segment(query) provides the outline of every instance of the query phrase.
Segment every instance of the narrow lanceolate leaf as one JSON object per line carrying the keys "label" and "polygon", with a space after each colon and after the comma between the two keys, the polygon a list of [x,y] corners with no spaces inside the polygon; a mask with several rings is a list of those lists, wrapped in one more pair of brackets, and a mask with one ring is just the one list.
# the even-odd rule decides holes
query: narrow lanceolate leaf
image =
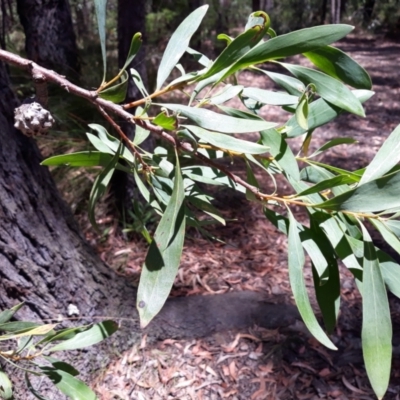
{"label": "narrow lanceolate leaf", "polygon": [[128,73],[124,70],[121,76],[119,83],[115,84],[115,85],[103,90],[99,93],[99,97],[112,102],[115,103],[119,103],[124,101],[125,99],[128,86]]}
{"label": "narrow lanceolate leaf", "polygon": [[392,293],[400,299],[400,265],[396,262],[388,255],[381,250],[377,250],[377,253],[381,270],[382,276],[384,280],[385,284],[390,292]]}
{"label": "narrow lanceolate leaf", "polygon": [[118,324],[113,321],[108,320],[94,325],[92,327],[85,331],[77,333],[72,339],[69,339],[58,344],[48,350],[52,352],[56,351],[67,350],[71,350],[83,348],[96,344],[112,335],[118,328]]}
{"label": "narrow lanceolate leaf", "polygon": [[174,130],[178,128],[178,122],[176,116],[168,116],[166,112],[164,111],[163,111],[155,117],[153,121],[154,124],[159,126],[167,130]]}
{"label": "narrow lanceolate leaf", "polygon": [[218,57],[207,72],[201,76],[201,79],[205,79],[217,73],[230,66],[237,61],[261,41],[266,32],[266,20],[261,19],[263,23],[259,25],[249,26],[247,30],[234,39],[223,51]]}
{"label": "narrow lanceolate leaf", "polygon": [[142,44],[142,34],[138,32],[133,36],[127,58],[125,63],[121,70],[122,71],[126,70],[140,49]]}
{"label": "narrow lanceolate leaf", "polygon": [[[133,144],[137,146],[138,146],[150,135],[150,131],[146,130],[138,125],[136,125],[135,128],[135,136],[133,140]],[[137,116],[141,116],[145,118],[147,117],[147,115],[141,107],[137,107],[135,114]]]}
{"label": "narrow lanceolate leaf", "polygon": [[[312,130],[329,122],[338,116],[343,110],[339,108],[321,98],[309,104],[308,117],[308,130]],[[287,136],[290,137],[297,137],[307,132],[307,130],[302,128],[297,122],[294,115],[286,124],[288,129]],[[374,92],[367,90],[353,90],[352,93],[356,97],[363,103],[373,96]]]}
{"label": "narrow lanceolate leaf", "polygon": [[19,303],[11,308],[3,311],[0,314],[0,325],[8,322],[12,317],[24,304],[25,303]]}
{"label": "narrow lanceolate leaf", "polygon": [[178,160],[175,170],[175,177],[172,195],[165,211],[157,228],[152,242],[148,251],[142,271],[138,288],[137,303],[137,308],[139,313],[141,326],[146,327],[162,308],[169,294],[178,270],[181,255],[183,248],[185,227],[184,204],[184,188]]}
{"label": "narrow lanceolate leaf", "polygon": [[289,278],[295,301],[304,322],[314,337],[327,347],[333,350],[337,349],[336,347],[327,336],[318,323],[318,322],[311,307],[303,274],[303,269],[305,261],[305,257],[300,238],[296,220],[290,210],[288,209],[289,222],[288,241],[288,252]]}
{"label": "narrow lanceolate leaf", "polygon": [[237,152],[241,154],[245,153],[248,154],[261,154],[265,153],[269,151],[269,147],[248,141],[243,140],[235,138],[231,136],[215,132],[211,132],[196,126],[188,125],[183,125],[188,129],[195,135],[201,139],[219,148]]}
{"label": "narrow lanceolate leaf", "polygon": [[299,54],[316,49],[316,48],[330,44],[346,36],[353,28],[352,26],[340,24],[334,25],[326,25],[303,29],[273,38],[253,48],[232,65],[220,80],[221,81],[239,70],[252,65],[263,63],[269,60],[282,58]]}
{"label": "narrow lanceolate leaf", "polygon": [[364,245],[363,274],[363,286],[362,290],[363,298],[362,346],[365,365],[370,382],[375,393],[380,400],[383,397],[387,389],[390,375],[392,352],[392,329],[390,313],[387,295],[385,285],[381,273],[379,263],[375,249],[371,239],[365,227],[360,223],[362,229]]}
{"label": "narrow lanceolate leaf", "polygon": [[105,81],[107,65],[106,62],[106,33],[105,35],[106,27],[106,8],[107,0],[96,0],[94,2],[98,25],[98,30],[100,41],[102,55],[103,65],[103,78],[102,83],[106,82]]}
{"label": "narrow lanceolate leaf", "polygon": [[331,46],[325,46],[303,54],[316,66],[325,73],[333,77],[338,79],[348,85],[358,89],[371,89],[372,85],[371,79],[366,70],[362,67],[353,59],[341,50]]}
{"label": "narrow lanceolate leaf", "polygon": [[181,23],[170,39],[166,48],[159,66],[157,77],[157,86],[156,90],[160,89],[169,75],[189,46],[189,42],[192,36],[198,28],[208,8],[208,4],[195,10]]}
{"label": "narrow lanceolate leaf", "polygon": [[351,184],[355,182],[353,178],[350,176],[339,175],[329,179],[323,181],[299,193],[298,194],[299,197],[321,192],[335,187],[347,184]]}
{"label": "narrow lanceolate leaf", "polygon": [[358,142],[354,139],[352,138],[348,138],[344,137],[342,138],[338,137],[340,138],[335,138],[329,141],[322,146],[309,156],[308,155],[309,158],[314,157],[331,148],[339,145],[346,144],[353,144]]}
{"label": "narrow lanceolate leaf", "polygon": [[215,105],[221,104],[237,96],[242,91],[244,87],[240,85],[236,85],[234,86],[230,85],[226,85],[226,87],[219,93],[210,98],[210,102]]}
{"label": "narrow lanceolate leaf", "polygon": [[282,92],[276,92],[268,90],[261,89],[257,88],[247,87],[242,91],[242,96],[250,98],[259,102],[263,104],[274,105],[289,105],[298,103],[298,97]]}
{"label": "narrow lanceolate leaf", "polygon": [[304,96],[297,106],[296,108],[295,115],[297,122],[303,129],[308,130],[308,100],[306,96]]}
{"label": "narrow lanceolate leaf", "polygon": [[400,253],[400,241],[398,237],[394,234],[386,224],[386,223],[380,221],[376,219],[371,219],[371,222],[374,226],[380,233],[387,244],[389,244],[399,255]]}
{"label": "narrow lanceolate leaf", "polygon": [[0,369],[0,398],[4,400],[11,400],[13,397],[12,389],[12,385],[10,380],[6,374],[2,371]]}
{"label": "narrow lanceolate leaf", "polygon": [[335,197],[320,204],[316,205],[316,207],[326,209],[339,211],[340,210],[345,210],[357,212],[377,212],[389,209],[400,207],[400,173],[396,172],[387,176],[374,180]]}
{"label": "narrow lanceolate leaf", "polygon": [[66,372],[61,369],[57,369],[43,366],[41,369],[44,375],[48,377],[59,390],[70,398],[74,400],[97,400],[96,394],[84,383],[70,374]]}
{"label": "narrow lanceolate leaf", "polygon": [[360,181],[360,185],[378,178],[382,177],[386,173],[392,169],[400,160],[400,125],[398,125],[394,131],[390,134],[377,153],[372,161],[368,166],[365,171]]}
{"label": "narrow lanceolate leaf", "polygon": [[305,85],[299,80],[295,78],[290,76],[261,69],[256,69],[259,71],[264,73],[274,82],[280,86],[287,91],[291,95],[299,97],[304,93],[305,89]]}
{"label": "narrow lanceolate leaf", "polygon": [[261,140],[262,144],[270,147],[270,152],[287,176],[291,176],[294,180],[298,181],[300,178],[300,174],[298,164],[294,155],[291,149],[288,145],[286,141],[279,132],[275,129],[269,129],[271,130],[261,131]]}
{"label": "narrow lanceolate leaf", "polygon": [[102,166],[106,166],[110,161],[112,157],[111,155],[96,151],[86,151],[82,152],[61,155],[55,156],[48,158],[41,163],[41,165],[51,166],[66,165],[74,167],[83,167]]}
{"label": "narrow lanceolate leaf", "polygon": [[282,65],[305,84],[314,84],[317,92],[322,98],[336,106],[347,111],[360,116],[365,117],[365,113],[361,103],[353,93],[341,82],[321,72],[308,68],[300,66],[283,63],[280,64]]}
{"label": "narrow lanceolate leaf", "polygon": [[100,173],[96,178],[91,191],[88,206],[89,210],[88,212],[89,220],[94,228],[98,229],[98,227],[95,218],[95,206],[98,200],[104,195],[111,180],[111,178],[115,170],[121,153],[117,151],[107,166]]}
{"label": "narrow lanceolate leaf", "polygon": [[177,112],[182,116],[187,117],[201,127],[207,129],[219,132],[232,134],[239,133],[246,133],[269,129],[277,125],[276,123],[269,122],[262,120],[254,120],[232,117],[224,115],[202,108],[197,108],[176,104],[162,104],[162,106],[169,109]]}

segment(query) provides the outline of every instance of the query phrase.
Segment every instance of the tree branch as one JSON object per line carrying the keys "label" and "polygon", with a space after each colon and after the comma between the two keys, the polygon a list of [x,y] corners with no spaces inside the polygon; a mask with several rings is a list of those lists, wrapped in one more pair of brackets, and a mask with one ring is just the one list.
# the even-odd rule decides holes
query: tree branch
{"label": "tree branch", "polygon": [[[64,88],[67,92],[86,99],[104,111],[110,112],[127,121],[137,125],[157,135],[161,138],[170,143],[176,148],[190,153],[204,165],[217,169],[226,175],[233,181],[253,193],[256,198],[262,201],[276,201],[281,203],[311,207],[314,205],[298,200],[265,194],[260,192],[258,188],[250,184],[238,176],[222,165],[206,157],[202,154],[196,151],[189,143],[180,141],[172,135],[166,132],[161,128],[146,121],[138,118],[134,118],[131,114],[125,111],[126,106],[115,104],[107,100],[100,98],[96,91],[92,91],[84,89],[68,81],[64,76],[60,75],[54,71],[42,67],[31,61],[4,50],[0,50],[0,60],[26,70],[32,75],[36,75],[41,74],[46,80]],[[376,217],[373,215],[368,215],[368,217]],[[125,141],[123,136],[120,138]],[[132,150],[128,143],[127,146]],[[138,153],[133,151],[134,155]]]}

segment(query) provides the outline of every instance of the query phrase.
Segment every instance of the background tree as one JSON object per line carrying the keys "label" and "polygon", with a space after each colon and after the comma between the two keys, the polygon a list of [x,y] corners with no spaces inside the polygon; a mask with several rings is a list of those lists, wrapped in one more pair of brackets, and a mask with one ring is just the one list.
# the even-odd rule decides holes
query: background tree
{"label": "background tree", "polygon": [[73,28],[69,4],[67,0],[54,1],[17,0],[17,9],[20,20],[24,28],[26,37],[26,45],[25,47],[27,55],[30,59],[40,64],[59,71],[69,76],[73,75],[77,76],[80,70],[75,35]]}

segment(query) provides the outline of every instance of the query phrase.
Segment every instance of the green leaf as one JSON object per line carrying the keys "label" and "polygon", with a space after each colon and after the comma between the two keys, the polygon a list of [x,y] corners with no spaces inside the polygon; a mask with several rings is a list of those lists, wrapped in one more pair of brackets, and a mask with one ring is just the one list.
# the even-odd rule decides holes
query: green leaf
{"label": "green leaf", "polygon": [[[133,164],[134,160],[131,151],[124,146],[119,139],[109,134],[107,130],[103,126],[96,124],[89,124],[88,126],[93,130],[97,131],[99,140],[104,144],[111,150],[111,154],[115,154],[121,146],[122,148],[121,157]],[[100,147],[104,149],[104,146]],[[91,139],[92,145],[93,143]]]}
{"label": "green leaf", "polygon": [[297,122],[302,129],[308,130],[308,100],[306,96],[303,96],[303,99],[301,100],[296,108],[296,110],[295,114]]}
{"label": "green leaf", "polygon": [[265,70],[260,69],[256,69],[257,71],[265,73],[271,80],[280,86],[284,89],[290,94],[294,96],[300,97],[304,93],[305,89],[305,85],[299,80],[290,76]]}
{"label": "green leaf", "polygon": [[400,253],[400,241],[398,237],[394,234],[386,224],[386,223],[380,221],[376,219],[371,218],[370,222],[371,222],[374,227],[379,231],[386,243],[390,245],[399,255]]}
{"label": "green leaf", "polygon": [[400,125],[398,125],[385,141],[371,162],[366,169],[361,179],[360,184],[361,185],[381,177],[392,169],[400,160]]}
{"label": "green leaf", "polygon": [[54,327],[58,324],[45,324],[35,327],[30,328],[32,329],[24,329],[20,331],[14,332],[12,334],[4,336],[1,337],[1,340],[6,340],[10,338],[15,338],[15,339],[27,336],[42,336],[54,332]]}
{"label": "green leaf", "polygon": [[255,114],[234,108],[220,105],[218,105],[219,110],[220,109],[226,114],[230,116],[244,119],[249,120],[253,120],[264,121],[263,118],[256,115]]}
{"label": "green leaf", "polygon": [[315,205],[315,207],[320,208],[339,211],[340,210],[346,210],[356,212],[377,212],[393,208],[400,207],[400,173],[396,172],[387,176],[374,180],[335,197],[320,204]]}
{"label": "green leaf", "polygon": [[45,360],[46,360],[52,364],[55,369],[59,369],[64,371],[68,373],[73,376],[75,376],[79,375],[79,371],[69,364],[63,361],[61,361],[53,357],[47,356],[43,356]]}
{"label": "green leaf", "polygon": [[198,125],[203,128],[219,132],[232,134],[239,133],[246,133],[269,129],[278,124],[265,121],[266,120],[254,120],[232,117],[216,113],[210,110],[201,108],[197,108],[176,104],[162,104],[162,106],[169,109],[177,112],[181,115],[190,119]]}
{"label": "green leaf", "polygon": [[157,228],[152,242],[148,251],[141,275],[138,289],[137,300],[137,307],[139,314],[142,329],[148,325],[153,318],[158,314],[165,302],[170,292],[179,267],[180,259],[183,248],[185,227],[184,204],[184,188],[178,158],[175,170],[175,176],[173,189],[171,198]]}
{"label": "green leaf", "polygon": [[130,48],[127,57],[126,61],[120,72],[125,71],[128,66],[129,66],[140,49],[142,44],[142,34],[138,32],[132,38]]}
{"label": "green leaf", "polygon": [[98,93],[100,98],[110,101],[114,103],[120,103],[124,101],[125,100],[128,87],[128,73],[124,70],[120,79],[120,82],[115,85],[103,90]]}
{"label": "green leaf", "polygon": [[[323,99],[319,99],[309,104],[308,125],[308,130],[313,130],[320,126],[324,125],[336,118],[343,110],[327,102]],[[287,136],[291,138],[299,136],[307,132],[307,131],[299,126],[294,115],[287,123]],[[363,103],[371,98],[374,92],[365,90],[353,90],[352,93],[356,97]]]}
{"label": "green leaf", "polygon": [[[145,141],[150,134],[150,131],[147,130],[143,128],[136,124],[135,129],[135,136],[133,140],[133,145],[138,146]],[[135,112],[135,116],[142,116],[145,118],[149,117],[147,115],[141,107],[137,107],[136,111]]]}
{"label": "green leaf", "polygon": [[316,66],[325,73],[357,89],[371,89],[372,85],[371,79],[367,72],[353,59],[345,53],[335,47],[329,46],[325,46],[303,54]]}
{"label": "green leaf", "polygon": [[208,57],[201,53],[189,47],[186,50],[187,53],[191,55],[195,58],[197,62],[205,67],[209,67],[209,66],[212,62]]}
{"label": "green leaf", "polygon": [[303,274],[303,269],[305,261],[305,258],[297,225],[297,222],[289,208],[288,210],[289,223],[288,238],[288,251],[289,279],[295,301],[303,320],[307,327],[315,338],[327,347],[333,350],[337,350],[336,346],[331,342],[318,323],[318,322],[311,307]]}
{"label": "green leaf", "polygon": [[[323,316],[325,326],[328,333],[332,333],[336,325],[340,304],[340,277],[336,254],[332,245],[319,225],[318,212],[310,214],[310,225],[311,239],[322,254],[324,258],[312,256],[309,250],[306,248],[307,253],[309,254],[313,265],[312,266],[314,285],[317,301]],[[318,260],[321,260],[319,267],[317,264]]]}
{"label": "green leaf", "polygon": [[106,56],[106,10],[107,0],[95,0],[94,3],[97,20],[98,26],[98,30],[101,48],[102,57],[103,63],[103,76],[102,83],[104,83],[106,78],[107,65]]}
{"label": "green leaf", "polygon": [[242,96],[250,98],[263,104],[274,105],[283,105],[298,104],[298,97],[290,95],[286,93],[280,92],[276,92],[268,90],[261,89],[257,88],[247,87],[243,89]]}
{"label": "green leaf", "polygon": [[70,374],[60,369],[43,366],[39,368],[42,370],[43,374],[47,376],[60,391],[69,397],[74,400],[97,400],[96,394],[84,383],[80,380],[74,377]]}
{"label": "green leaf", "polygon": [[117,151],[109,163],[99,174],[96,178],[91,191],[89,199],[88,210],[88,214],[89,220],[92,225],[95,229],[99,230],[98,226],[95,219],[95,206],[98,200],[104,195],[111,180],[113,174],[116,168],[120,155],[120,151]]}
{"label": "green leaf", "polygon": [[130,71],[132,78],[132,79],[137,87],[144,98],[149,96],[149,95],[145,87],[142,79],[138,71],[133,68],[131,68]]}
{"label": "green leaf", "polygon": [[314,193],[318,193],[322,191],[346,184],[350,184],[355,183],[354,179],[353,178],[349,176],[340,175],[323,181],[297,194],[298,197],[306,196]]}
{"label": "green leaf", "polygon": [[118,324],[110,320],[108,320],[94,325],[88,329],[82,332],[77,333],[73,338],[64,341],[47,350],[51,352],[66,350],[71,350],[83,348],[93,345],[107,338],[111,335],[118,330]]}
{"label": "green leaf", "polygon": [[13,399],[12,385],[11,382],[8,377],[4,372],[0,370],[0,398],[3,400],[9,400]]}
{"label": "green leaf", "polygon": [[388,386],[390,374],[392,353],[392,329],[390,313],[387,295],[375,249],[368,233],[364,226],[360,223],[363,234],[364,248],[363,273],[363,286],[362,290],[363,298],[362,350],[367,373],[373,389],[378,398],[383,398]]}
{"label": "green leaf", "polygon": [[310,155],[308,158],[314,157],[331,148],[339,145],[346,144],[352,144],[357,143],[357,140],[350,138],[343,137],[343,138],[338,137],[331,140],[326,143]]}
{"label": "green leaf", "polygon": [[189,105],[191,105],[201,91],[205,88],[210,85],[212,85],[223,75],[225,70],[224,70],[219,73],[201,81],[197,84],[192,93],[190,98]]}
{"label": "green leaf", "polygon": [[208,8],[208,4],[204,6],[200,7],[191,13],[179,26],[175,32],[174,32],[169,41],[160,63],[157,75],[157,85],[156,90],[160,90],[162,86],[179,60],[188,48],[190,39],[198,28]]}
{"label": "green leaf", "polygon": [[0,325],[0,331],[16,333],[20,333],[31,329],[36,328],[41,326],[41,324],[32,322],[24,321],[17,321],[13,322],[8,322]]}
{"label": "green leaf", "polygon": [[213,63],[207,72],[200,77],[202,80],[216,74],[230,66],[247,53],[261,41],[268,29],[266,25],[269,21],[268,15],[267,18],[260,18],[256,19],[262,24],[254,24],[255,20],[250,21],[250,25],[246,25],[246,31],[241,34],[232,41],[227,46]]}
{"label": "green leaf", "polygon": [[153,121],[154,124],[159,126],[167,130],[174,130],[178,128],[178,122],[176,116],[168,116],[166,112],[164,111],[163,111],[155,117]]}
{"label": "green leaf", "polygon": [[287,176],[292,176],[296,181],[300,180],[300,176],[298,164],[294,155],[291,149],[288,145],[286,141],[278,131],[274,129],[272,129],[265,131],[261,131],[261,140],[262,144],[270,147],[270,152],[273,157],[275,157],[275,160],[283,170]]}
{"label": "green leaf", "polygon": [[[259,188],[260,187],[258,182],[252,170],[249,162],[247,161],[246,161],[247,181],[248,183],[257,188]],[[250,201],[256,201],[257,199],[254,193],[248,189],[246,187],[246,199]]]}
{"label": "green leaf", "polygon": [[7,309],[1,312],[0,315],[0,325],[1,325],[8,322],[12,317],[24,304],[24,302],[23,302],[16,305],[9,309]]}
{"label": "green leaf", "polygon": [[50,400],[46,397],[45,397],[38,392],[33,386],[29,379],[29,375],[27,371],[25,373],[25,379],[26,385],[28,389],[37,399],[42,400]]}
{"label": "green leaf", "polygon": [[304,83],[307,84],[314,84],[317,92],[323,99],[342,109],[343,109],[360,116],[365,117],[365,113],[361,103],[353,93],[342,83],[336,79],[329,76],[321,72],[305,67],[283,63],[279,63],[283,66]]}
{"label": "green leaf", "polygon": [[55,156],[48,158],[41,163],[41,165],[52,166],[67,165],[73,167],[85,167],[102,166],[106,166],[110,161],[112,157],[110,154],[106,154],[102,152],[94,151],[85,151],[81,152],[67,154]]}
{"label": "green leaf", "polygon": [[391,292],[399,298],[400,298],[400,265],[396,262],[388,255],[381,250],[377,249],[377,253],[381,270],[381,273],[385,283],[390,292]]}
{"label": "green leaf", "polygon": [[352,26],[340,24],[334,25],[326,25],[303,29],[273,38],[253,48],[237,61],[233,64],[220,80],[221,81],[239,70],[255,64],[260,64],[272,60],[291,56],[307,52],[332,43],[346,36],[353,28]]}
{"label": "green leaf", "polygon": [[245,153],[252,154],[262,154],[268,152],[269,148],[266,146],[261,145],[248,141],[243,140],[227,135],[215,132],[211,132],[196,126],[188,125],[183,125],[188,129],[195,135],[206,142],[220,148],[240,153],[241,154]]}
{"label": "green leaf", "polygon": [[361,178],[362,174],[358,171],[351,172],[346,170],[331,166],[331,165],[318,162],[312,160],[308,160],[308,162],[313,168],[318,167],[320,167],[320,171],[321,170],[325,169],[327,173],[329,171],[336,173],[336,174],[345,176],[350,177],[356,182],[359,182]]}
{"label": "green leaf", "polygon": [[196,196],[188,196],[187,199],[188,201],[200,210],[201,210],[210,216],[223,225],[226,225],[225,221],[220,215],[218,211],[210,202],[210,201],[206,195],[197,194]]}
{"label": "green leaf", "polygon": [[240,93],[241,93],[244,87],[240,85],[233,86],[231,85],[226,85],[222,91],[216,95],[210,98],[210,102],[215,105],[218,105],[230,100],[235,97]]}

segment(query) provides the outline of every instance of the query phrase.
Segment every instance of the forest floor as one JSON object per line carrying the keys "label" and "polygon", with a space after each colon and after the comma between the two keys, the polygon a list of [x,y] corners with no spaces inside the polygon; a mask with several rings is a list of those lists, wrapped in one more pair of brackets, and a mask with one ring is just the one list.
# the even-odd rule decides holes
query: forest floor
{"label": "forest floor", "polygon": [[[337,328],[331,338],[340,350],[332,352],[316,342],[308,333],[300,321],[294,321],[290,326],[271,330],[254,326],[238,331],[222,331],[208,337],[183,340],[168,339],[150,344],[144,335],[141,343],[127,352],[104,372],[96,385],[102,399],[166,400],[170,399],[213,400],[224,399],[239,400],[374,399],[363,364],[360,342],[361,326],[361,299],[350,274],[342,267],[342,306]],[[211,242],[192,233],[186,241],[181,266],[171,296],[210,295],[235,291],[258,291],[274,302],[293,304],[287,273],[287,240],[265,218],[259,205],[248,202],[240,196],[226,192],[216,193],[216,204],[228,221],[227,226],[214,227],[210,231],[223,242]],[[327,126],[315,131],[312,147],[318,148],[333,137],[352,137],[358,140],[358,144],[336,147],[324,157],[342,168],[355,169],[367,165],[386,137],[400,122],[400,44],[382,39],[350,37],[337,46],[350,54],[371,73],[375,95],[365,106],[367,118],[363,119],[352,115],[343,115]],[[129,242],[116,235],[110,234],[98,247],[101,258],[120,273],[137,279],[147,249],[142,241]],[[396,299],[390,298],[394,327],[394,351],[392,373],[389,389],[385,399],[400,399],[400,305]],[[253,87],[274,88],[267,78],[246,73],[242,78]],[[282,111],[265,107],[262,114],[270,121],[284,121]],[[311,275],[308,268],[305,273],[308,286],[312,288]],[[87,230],[88,239],[94,238]]]}

